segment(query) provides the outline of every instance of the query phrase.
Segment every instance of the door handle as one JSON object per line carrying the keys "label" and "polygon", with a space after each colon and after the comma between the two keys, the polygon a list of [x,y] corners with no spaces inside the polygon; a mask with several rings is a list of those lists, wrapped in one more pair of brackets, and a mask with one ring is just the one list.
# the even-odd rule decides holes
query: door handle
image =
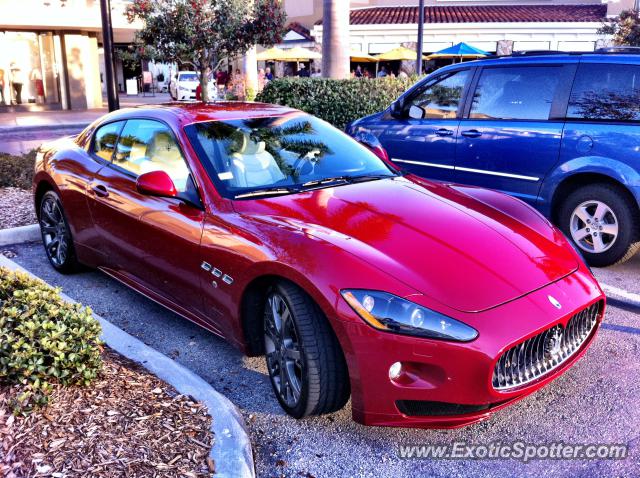
{"label": "door handle", "polygon": [[107,189],[104,185],[101,184],[91,185],[91,189],[96,196],[101,197],[106,197],[110,194],[109,193]]}
{"label": "door handle", "polygon": [[482,133],[479,131],[475,129],[471,129],[471,130],[464,131],[461,133],[462,135],[463,136],[471,138],[476,138],[482,136]]}
{"label": "door handle", "polygon": [[436,135],[441,136],[451,136],[453,135],[453,131],[448,129],[443,128],[439,128],[441,129],[436,130]]}

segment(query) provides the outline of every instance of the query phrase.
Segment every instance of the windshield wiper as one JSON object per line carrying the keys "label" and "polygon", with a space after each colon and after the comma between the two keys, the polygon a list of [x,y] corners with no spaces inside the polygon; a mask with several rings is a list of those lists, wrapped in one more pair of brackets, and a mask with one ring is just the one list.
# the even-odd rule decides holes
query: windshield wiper
{"label": "windshield wiper", "polygon": [[278,195],[285,194],[289,194],[299,192],[298,188],[288,187],[272,187],[248,192],[239,194],[234,197],[236,199],[251,197],[260,196]]}
{"label": "windshield wiper", "polygon": [[351,176],[336,176],[338,177],[321,178],[323,179],[311,180],[306,182],[301,185],[303,187],[310,187],[329,183],[336,182],[348,182],[351,180]]}
{"label": "windshield wiper", "polygon": [[397,175],[363,175],[359,176],[346,175],[335,177],[325,178],[314,180],[309,181],[302,184],[302,187],[309,187],[321,185],[336,182],[342,182],[349,183],[379,179],[387,178],[391,177],[395,177]]}

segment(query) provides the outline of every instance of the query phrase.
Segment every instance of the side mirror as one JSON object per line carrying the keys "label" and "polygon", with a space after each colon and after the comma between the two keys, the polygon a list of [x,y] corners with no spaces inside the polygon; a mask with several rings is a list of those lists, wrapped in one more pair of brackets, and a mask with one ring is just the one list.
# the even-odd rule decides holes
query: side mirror
{"label": "side mirror", "polygon": [[385,162],[390,163],[388,154],[378,139],[375,135],[369,132],[365,131],[359,131],[355,134],[354,138],[370,150],[377,156]]}
{"label": "side mirror", "polygon": [[165,197],[177,197],[178,192],[171,178],[165,171],[158,170],[142,174],[138,178],[136,182],[136,189],[142,194]]}
{"label": "side mirror", "polygon": [[404,115],[405,104],[402,98],[399,98],[391,104],[390,109],[390,113],[392,117],[397,118],[402,118]]}

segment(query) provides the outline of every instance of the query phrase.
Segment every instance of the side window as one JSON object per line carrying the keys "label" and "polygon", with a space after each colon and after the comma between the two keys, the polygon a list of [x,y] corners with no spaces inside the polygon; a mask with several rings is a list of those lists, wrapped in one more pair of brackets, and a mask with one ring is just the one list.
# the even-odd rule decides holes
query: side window
{"label": "side window", "polygon": [[170,176],[179,192],[184,192],[191,187],[190,172],[170,129],[162,123],[151,120],[128,120],[122,132],[117,147],[113,163],[118,166],[136,175],[158,170],[164,171]]}
{"label": "side window", "polygon": [[453,73],[443,78],[436,79],[434,83],[430,84],[409,102],[409,117],[415,119],[431,118],[444,119],[451,119],[456,118],[457,111],[462,98],[464,87],[470,74],[470,70],[462,70]]}
{"label": "side window", "polygon": [[561,68],[550,66],[528,66],[524,67],[510,67],[488,68],[482,71],[473,99],[469,118],[478,119],[510,119],[533,120],[547,120],[550,114],[553,101],[561,76]]}
{"label": "side window", "polygon": [[567,117],[573,119],[626,121],[640,121],[640,66],[617,64],[581,64],[578,68],[568,106]]}
{"label": "side window", "polygon": [[97,130],[94,137],[93,149],[93,153],[106,161],[111,161],[115,149],[118,136],[123,125],[123,122],[116,122],[104,125]]}

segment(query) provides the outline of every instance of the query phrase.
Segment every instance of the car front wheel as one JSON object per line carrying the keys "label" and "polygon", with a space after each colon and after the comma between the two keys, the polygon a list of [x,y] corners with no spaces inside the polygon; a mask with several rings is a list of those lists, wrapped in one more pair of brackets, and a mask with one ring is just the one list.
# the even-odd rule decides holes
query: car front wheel
{"label": "car front wheel", "polygon": [[58,271],[64,273],[69,273],[74,272],[79,268],[79,264],[76,258],[75,250],[71,233],[59,196],[53,191],[48,191],[43,196],[40,202],[39,209],[39,222],[41,233],[43,243],[47,257],[52,266]]}
{"label": "car front wheel", "polygon": [[570,193],[562,205],[559,214],[560,226],[563,231],[578,247],[589,264],[596,267],[601,267],[623,262],[632,257],[640,248],[639,220],[640,216],[637,205],[633,203],[625,192],[614,186],[607,184],[593,184],[578,189]]}
{"label": "car front wheel", "polygon": [[264,341],[267,366],[273,389],[283,409],[290,415],[296,418],[333,412],[343,407],[347,401],[350,394],[347,367],[339,344],[326,318],[320,309],[306,293],[293,284],[283,281],[273,286],[267,293],[264,314]]}

